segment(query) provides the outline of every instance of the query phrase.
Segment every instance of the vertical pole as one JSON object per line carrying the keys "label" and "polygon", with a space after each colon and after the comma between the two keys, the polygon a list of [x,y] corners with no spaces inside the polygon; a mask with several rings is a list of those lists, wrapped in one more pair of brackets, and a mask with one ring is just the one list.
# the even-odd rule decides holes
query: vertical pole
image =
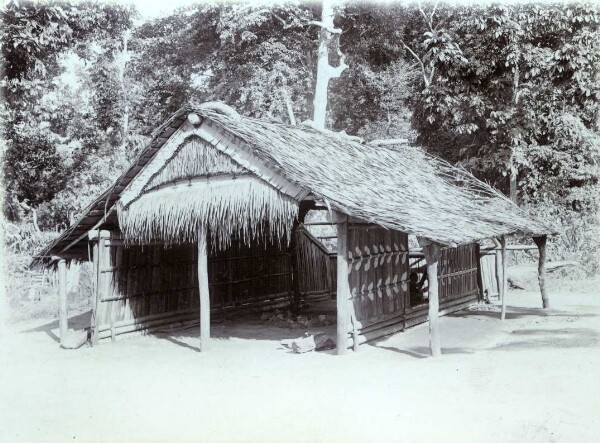
{"label": "vertical pole", "polygon": [[93,292],[92,305],[91,330],[91,342],[92,346],[96,345],[98,342],[99,311],[98,313],[99,299],[99,280],[100,276],[99,267],[99,231],[91,231],[88,233],[88,237],[92,244],[92,264],[94,272],[93,277]]}
{"label": "vertical pole", "polygon": [[429,341],[431,356],[436,357],[441,355],[439,320],[438,272],[438,265],[441,246],[439,244],[422,239],[420,241],[426,261],[428,277],[428,283],[429,287],[428,292],[429,314]]}
{"label": "vertical pole", "polygon": [[501,258],[501,254],[500,250],[501,246],[500,242],[496,239],[493,239],[496,248],[495,253],[495,276],[497,285],[498,293],[499,300],[502,300],[502,288],[501,290],[502,281],[503,275],[502,277]]}
{"label": "vertical pole", "polygon": [[199,230],[198,235],[198,275],[199,287],[200,309],[200,350],[204,351],[208,350],[210,337],[210,307],[209,288],[208,273],[207,250],[207,234],[206,229],[203,225]]}
{"label": "vertical pole", "polygon": [[348,333],[350,293],[348,278],[347,239],[348,227],[347,218],[344,214],[336,213],[338,221],[337,230],[337,295],[336,299],[337,311],[337,354],[339,355],[347,353],[348,343]]}
{"label": "vertical pole", "polygon": [[479,301],[483,301],[485,297],[483,279],[483,273],[481,263],[482,255],[481,257],[480,246],[477,242],[475,244],[473,252],[474,253],[477,267],[477,283],[479,290],[478,297]]}
{"label": "vertical pole", "polygon": [[300,310],[301,300],[298,255],[298,236],[300,233],[298,229],[299,223],[296,221],[293,226],[290,240],[289,251],[291,278],[292,305],[291,307],[293,314],[298,314]]}
{"label": "vertical pole", "polygon": [[506,243],[506,239],[503,235],[500,239],[501,249],[501,273],[502,277],[501,282],[502,305],[501,312],[501,320],[505,320],[506,313],[507,297],[507,288],[508,290],[506,271],[507,264]]}
{"label": "vertical pole", "polygon": [[66,278],[66,263],[64,259],[59,259],[58,264],[58,274],[59,286],[58,290],[59,300],[59,323],[61,346],[65,341],[67,336],[68,330],[67,303]]}
{"label": "vertical pole", "polygon": [[545,269],[546,251],[547,235],[537,237],[532,237],[539,250],[538,275],[538,279],[542,298],[542,302],[543,308],[550,308],[550,303],[547,294],[545,284]]}

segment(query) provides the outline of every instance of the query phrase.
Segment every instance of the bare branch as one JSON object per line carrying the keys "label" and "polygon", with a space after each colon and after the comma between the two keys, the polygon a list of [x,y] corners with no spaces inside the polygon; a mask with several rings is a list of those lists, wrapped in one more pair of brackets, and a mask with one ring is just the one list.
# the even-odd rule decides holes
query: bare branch
{"label": "bare branch", "polygon": [[429,87],[430,83],[430,81],[428,78],[424,64],[420,57],[403,41],[401,41],[402,44],[404,48],[410,52],[410,53],[416,60],[419,64],[421,68],[423,77],[426,87]]}
{"label": "bare branch", "polygon": [[309,20],[308,25],[313,25],[318,26],[332,34],[341,34],[342,30],[338,28],[329,27],[322,22],[320,21],[310,21]]}
{"label": "bare branch", "polygon": [[432,12],[430,16],[430,23],[433,24],[433,20],[436,10],[438,6],[439,2],[436,2],[433,8]]}
{"label": "bare branch", "polygon": [[277,14],[271,10],[270,12],[273,17],[280,21],[284,29],[287,29],[293,26],[293,25],[288,23],[281,17]]}
{"label": "bare branch", "polygon": [[422,8],[420,3],[419,2],[418,7],[419,11],[423,17],[426,24],[429,28],[431,32],[435,32],[434,31],[432,24],[432,19],[433,15],[430,17],[427,16],[427,15]]}

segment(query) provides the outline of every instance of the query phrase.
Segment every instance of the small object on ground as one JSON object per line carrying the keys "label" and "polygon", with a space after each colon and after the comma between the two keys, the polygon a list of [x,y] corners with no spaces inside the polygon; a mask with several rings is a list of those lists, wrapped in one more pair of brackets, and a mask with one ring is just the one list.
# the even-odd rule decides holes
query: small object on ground
{"label": "small object on ground", "polygon": [[309,352],[315,349],[316,345],[314,339],[312,335],[309,336],[307,332],[303,337],[295,339],[282,340],[281,343],[284,347],[291,349],[297,353],[302,353]]}
{"label": "small object on ground", "polygon": [[324,333],[319,333],[314,336],[315,348],[316,351],[329,350],[335,349],[336,345],[332,338],[328,335]]}
{"label": "small object on ground", "polygon": [[61,339],[61,347],[65,349],[77,349],[87,342],[88,338],[88,333],[84,330],[75,331],[70,328],[67,335],[64,339]]}
{"label": "small object on ground", "polygon": [[510,289],[514,289],[523,290],[525,289],[524,285],[520,282],[508,276],[507,281]]}
{"label": "small object on ground", "polygon": [[303,337],[295,339],[282,340],[281,343],[284,347],[291,349],[297,353],[306,353],[315,350],[319,351],[324,350],[330,350],[335,348],[335,343],[326,333],[319,333],[313,336],[306,333]]}

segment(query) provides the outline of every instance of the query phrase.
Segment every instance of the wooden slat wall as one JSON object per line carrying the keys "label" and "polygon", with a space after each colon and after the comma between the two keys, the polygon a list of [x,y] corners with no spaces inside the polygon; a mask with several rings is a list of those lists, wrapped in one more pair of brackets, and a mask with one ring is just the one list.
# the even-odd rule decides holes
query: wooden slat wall
{"label": "wooden slat wall", "polygon": [[348,228],[348,254],[350,269],[349,280],[350,288],[356,319],[360,324],[360,329],[388,320],[393,317],[401,316],[403,312],[408,288],[408,238],[407,234],[382,228],[375,225],[354,225],[350,224]]}
{"label": "wooden slat wall", "polygon": [[330,253],[322,243],[305,229],[301,227],[295,231],[296,239],[296,248],[301,297],[305,300],[309,299],[314,300],[330,298],[336,291],[336,283],[337,261],[335,253]]}
{"label": "wooden slat wall", "polygon": [[438,275],[440,300],[453,299],[478,294],[479,290],[477,278],[479,255],[475,244],[469,244],[460,246],[456,248],[442,248],[441,253]]}

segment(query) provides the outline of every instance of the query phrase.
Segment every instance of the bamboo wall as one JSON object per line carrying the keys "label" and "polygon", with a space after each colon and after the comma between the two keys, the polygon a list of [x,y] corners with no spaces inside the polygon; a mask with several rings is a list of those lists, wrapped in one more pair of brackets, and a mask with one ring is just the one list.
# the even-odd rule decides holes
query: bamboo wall
{"label": "bamboo wall", "polygon": [[[442,248],[438,268],[438,278],[440,303],[439,310],[441,316],[465,308],[480,298],[480,287],[479,248],[478,244],[461,245],[456,248]],[[405,326],[407,327],[428,321],[428,304],[423,304],[411,308],[407,300],[407,307],[405,317]],[[415,260],[414,265],[419,266],[425,263],[421,261]]]}
{"label": "bamboo wall", "polygon": [[336,291],[337,260],[335,253],[330,253],[324,245],[304,228],[300,227],[295,233],[296,239],[296,247],[298,270],[300,285],[300,292],[304,301],[309,300],[316,301],[331,298]]}
{"label": "bamboo wall", "polygon": [[[168,247],[158,244],[139,246],[125,246],[119,238],[101,238],[94,255],[97,266],[97,295],[92,323],[100,339],[138,331],[166,328],[169,324],[198,320],[199,307],[196,245],[181,245]],[[409,260],[408,235],[373,225],[349,224],[348,231],[349,282],[353,311],[348,333],[360,343],[402,330],[406,327],[427,321],[427,304],[411,308],[408,288]],[[268,308],[288,306],[292,298],[290,255],[286,245],[254,243],[251,247],[235,241],[230,249],[209,254],[208,269],[212,318],[224,318],[228,313],[251,308]],[[464,308],[479,298],[478,266],[479,254],[477,244],[442,249],[439,268],[440,310],[443,314]],[[318,297],[330,298],[336,291],[336,260],[317,240],[303,229],[296,236],[301,295],[305,300]]]}
{"label": "bamboo wall", "polygon": [[348,225],[348,239],[349,283],[354,319],[350,325],[349,334],[356,337],[359,343],[403,329],[404,313],[408,292],[408,238],[407,234],[382,228],[374,225],[354,224]]}
{"label": "bamboo wall", "polygon": [[[198,319],[199,309],[197,258],[197,246],[188,244],[166,247],[160,244],[137,246],[125,246],[120,239],[101,239],[98,245],[98,287],[92,326],[97,329],[99,339],[147,329],[164,327],[170,324]],[[289,303],[291,280],[290,258],[285,247],[275,244],[255,244],[248,246],[235,241],[230,249],[210,254],[208,265],[210,301],[213,317],[225,316],[229,312],[237,311],[253,307],[284,305]]]}

